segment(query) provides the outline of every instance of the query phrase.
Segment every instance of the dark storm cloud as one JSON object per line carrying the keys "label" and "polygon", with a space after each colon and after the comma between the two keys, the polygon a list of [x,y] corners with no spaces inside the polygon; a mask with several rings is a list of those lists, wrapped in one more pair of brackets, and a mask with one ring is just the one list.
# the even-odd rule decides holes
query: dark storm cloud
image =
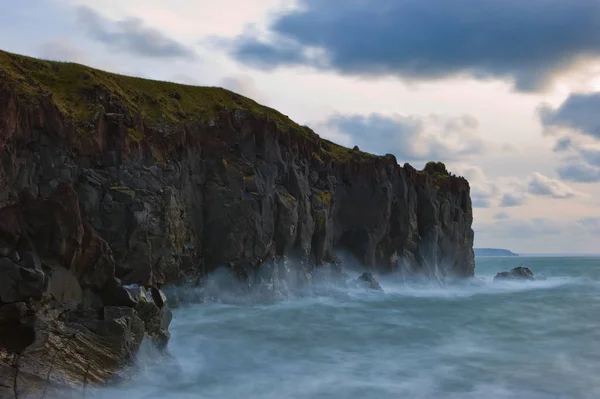
{"label": "dark storm cloud", "polygon": [[301,0],[297,8],[276,18],[270,26],[271,40],[264,40],[251,34],[243,34],[234,39],[231,52],[238,60],[265,68],[289,65],[307,65],[321,69],[333,70],[343,74],[369,76],[392,75],[410,79],[428,79],[465,74],[481,78],[511,78],[519,90],[528,91],[542,89],[559,72],[583,57],[600,56],[600,0],[561,1],[553,0],[376,0],[369,1],[349,0]]}
{"label": "dark storm cloud", "polygon": [[80,6],[77,10],[80,23],[85,26],[90,37],[110,47],[137,55],[160,58],[176,58],[193,59],[195,56],[193,50],[166,36],[156,29],[146,26],[141,19],[132,17],[117,21],[107,20],[90,8],[85,6]]}

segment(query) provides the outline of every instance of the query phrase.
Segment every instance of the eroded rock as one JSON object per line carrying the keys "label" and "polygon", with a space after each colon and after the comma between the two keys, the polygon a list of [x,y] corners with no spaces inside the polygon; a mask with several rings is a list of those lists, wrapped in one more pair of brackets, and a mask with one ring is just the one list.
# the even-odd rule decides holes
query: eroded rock
{"label": "eroded rock", "polygon": [[383,290],[379,283],[375,278],[370,272],[365,272],[355,280],[355,282],[367,288],[375,290],[383,291]]}
{"label": "eroded rock", "polygon": [[49,198],[38,198],[27,192],[22,195],[20,202],[0,210],[0,234],[10,247],[20,247],[26,255],[15,262],[15,257],[0,257],[0,397],[31,398],[56,397],[82,397],[87,386],[101,385],[118,376],[131,362],[145,336],[160,347],[164,347],[169,338],[168,327],[172,317],[164,295],[157,287],[123,286],[115,276],[115,263],[109,245],[81,217],[76,194],[70,185],[61,183]]}
{"label": "eroded rock", "polygon": [[514,268],[508,272],[503,272],[497,273],[495,277],[494,276],[494,281],[503,280],[533,280],[535,279],[532,271],[526,267],[520,266],[515,268]]}

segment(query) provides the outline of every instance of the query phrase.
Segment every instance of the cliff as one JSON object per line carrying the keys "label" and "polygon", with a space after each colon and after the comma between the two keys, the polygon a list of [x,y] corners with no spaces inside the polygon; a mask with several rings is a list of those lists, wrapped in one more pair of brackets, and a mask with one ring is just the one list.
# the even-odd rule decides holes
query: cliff
{"label": "cliff", "polygon": [[[376,271],[435,277],[470,277],[474,272],[472,212],[468,181],[447,172],[443,164],[431,163],[421,172],[406,164],[402,168],[393,155],[377,156],[335,145],[276,111],[221,88],[195,87],[121,76],[70,63],[56,63],[0,52],[0,209],[28,209],[30,201],[61,201],[62,195],[70,198],[81,223],[74,237],[59,240],[74,216],[63,210],[51,226],[36,224],[33,252],[48,253],[34,269],[46,275],[36,288],[48,295],[48,281],[72,281],[76,292],[90,292],[97,309],[114,315],[112,296],[104,293],[108,285],[154,289],[168,283],[195,281],[221,265],[229,268],[242,278],[251,278],[262,264],[287,256],[306,269],[335,261],[338,250],[353,254],[362,265]],[[72,257],[89,241],[83,237],[92,237],[108,258],[109,269],[105,279],[90,281]],[[0,245],[6,254],[23,252],[24,238],[16,239],[6,233]],[[44,212],[23,213],[15,228],[21,232]],[[76,248],[65,261],[63,248],[75,242]],[[127,314],[127,327],[136,316],[120,308],[119,315]],[[74,298],[82,309],[89,308],[80,294]],[[157,293],[150,301],[160,309],[163,303]],[[10,261],[17,271],[33,267]],[[49,297],[57,303],[65,302],[56,293]],[[146,331],[156,335],[156,328],[147,326]],[[58,251],[61,262],[51,261]],[[127,303],[139,313],[136,302]],[[38,308],[27,310],[40,315]]]}

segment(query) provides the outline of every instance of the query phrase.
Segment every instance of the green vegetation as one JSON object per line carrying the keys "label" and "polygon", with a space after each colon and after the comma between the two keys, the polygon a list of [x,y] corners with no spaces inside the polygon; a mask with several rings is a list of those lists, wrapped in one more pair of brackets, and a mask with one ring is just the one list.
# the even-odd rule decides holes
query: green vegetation
{"label": "green vegetation", "polygon": [[[78,125],[88,123],[92,120],[102,99],[118,103],[133,116],[139,112],[149,123],[208,121],[214,118],[220,109],[237,110],[246,110],[256,115],[262,115],[274,121],[280,129],[287,131],[293,129],[304,135],[316,138],[316,134],[306,127],[301,127],[286,116],[273,109],[263,106],[250,99],[224,89],[215,87],[200,87],[125,76],[102,71],[79,64],[41,60],[0,51],[0,82],[5,82],[19,95],[26,100],[34,100],[41,97],[51,95],[53,101],[63,114],[71,118]],[[138,135],[132,134],[133,138],[141,139]]]}
{"label": "green vegetation", "polygon": [[142,132],[137,129],[133,128],[127,128],[128,135],[134,142],[138,142],[142,141],[143,137],[143,136]]}
{"label": "green vegetation", "polygon": [[317,196],[317,198],[319,201],[320,202],[326,206],[328,206],[330,203],[332,196],[332,194],[328,192],[319,192]]}
{"label": "green vegetation", "polygon": [[315,152],[312,152],[312,157],[320,163],[323,163],[323,161],[321,157]]}
{"label": "green vegetation", "polygon": [[429,161],[425,166],[423,170],[418,173],[428,175],[436,180],[441,179],[445,179],[451,176],[443,162],[437,162]]}
{"label": "green vegetation", "polygon": [[329,156],[333,161],[341,163],[346,162],[351,160],[355,160],[359,162],[366,162],[375,160],[378,156],[369,153],[357,151],[353,151],[353,150],[334,143],[327,140],[321,139],[323,152]]}
{"label": "green vegetation", "polygon": [[294,197],[286,191],[281,192],[281,193],[285,199],[286,197],[286,199],[291,202],[296,201],[296,198]]}
{"label": "green vegetation", "polygon": [[[22,100],[34,104],[41,98],[50,98],[65,118],[72,120],[81,134],[92,130],[92,122],[103,106],[111,103],[113,108],[126,115],[127,134],[134,143],[144,140],[142,131],[134,126],[135,116],[140,114],[147,126],[164,126],[170,123],[213,122],[220,110],[244,110],[272,121],[282,130],[316,143],[320,137],[308,127],[299,125],[276,110],[263,106],[248,98],[218,87],[201,87],[133,77],[106,72],[75,63],[42,60],[0,51],[0,85],[14,91]],[[313,153],[313,157],[321,163],[332,161],[337,163],[374,161],[378,156],[344,147],[321,138],[319,151]],[[162,154],[153,154],[159,159]]]}
{"label": "green vegetation", "polygon": [[319,214],[317,218],[317,230],[322,230],[324,226],[325,222],[325,216],[321,214]]}

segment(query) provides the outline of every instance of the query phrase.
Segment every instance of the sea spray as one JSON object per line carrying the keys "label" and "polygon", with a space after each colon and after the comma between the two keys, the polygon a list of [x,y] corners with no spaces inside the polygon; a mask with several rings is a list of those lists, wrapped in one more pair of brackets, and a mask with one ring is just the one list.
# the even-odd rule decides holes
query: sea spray
{"label": "sea spray", "polygon": [[493,259],[479,261],[477,281],[449,284],[407,284],[396,278],[380,278],[384,293],[355,287],[347,288],[322,280],[279,300],[266,301],[249,290],[243,300],[233,301],[231,297],[240,293],[240,286],[230,285],[231,293],[200,303],[184,303],[176,309],[169,348],[172,363],[160,364],[152,352],[142,351],[138,362],[143,365],[133,380],[90,394],[94,398],[126,397],[130,399],[245,398],[447,398],[600,398],[600,383],[597,378],[600,372],[600,319],[596,316],[600,303],[600,259],[552,258],[521,259],[535,272],[549,276],[545,281],[494,283],[494,273],[506,269],[503,263]]}

